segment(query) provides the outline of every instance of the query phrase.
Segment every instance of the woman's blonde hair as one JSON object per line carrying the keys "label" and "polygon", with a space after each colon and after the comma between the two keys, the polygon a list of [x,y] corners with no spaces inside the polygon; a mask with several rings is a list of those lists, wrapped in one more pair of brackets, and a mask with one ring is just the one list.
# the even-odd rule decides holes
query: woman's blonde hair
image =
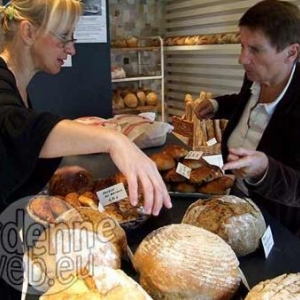
{"label": "woman's blonde hair", "polygon": [[1,7],[0,12],[2,16],[2,20],[1,22],[4,35],[4,41],[8,41],[12,39],[15,33],[17,23],[22,21],[27,20],[38,26],[43,30],[48,31],[54,31],[74,26],[78,20],[79,17],[82,13],[82,3],[78,0],[13,0]]}

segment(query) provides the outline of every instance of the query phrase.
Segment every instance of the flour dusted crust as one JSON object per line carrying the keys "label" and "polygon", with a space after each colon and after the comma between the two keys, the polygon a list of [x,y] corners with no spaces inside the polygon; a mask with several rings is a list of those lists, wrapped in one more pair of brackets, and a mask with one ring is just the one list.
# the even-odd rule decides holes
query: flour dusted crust
{"label": "flour dusted crust", "polygon": [[240,283],[240,279],[238,267],[239,263],[235,254],[229,245],[224,242],[220,237],[204,229],[185,224],[174,224],[162,227],[148,235],[139,246],[134,255],[133,264],[140,274],[140,283],[149,294],[155,299],[173,300],[182,299],[199,300],[204,299],[208,300],[213,299],[230,299],[236,291]]}
{"label": "flour dusted crust", "polygon": [[[90,208],[83,208],[78,210],[74,209],[67,211],[63,217],[61,216],[61,223],[52,226],[43,231],[38,240],[26,253],[24,260],[26,266],[25,270],[28,270],[27,276],[29,283],[39,290],[46,291],[57,276],[63,276],[68,271],[78,272],[79,269],[88,267],[107,266],[115,269],[120,268],[122,254],[125,250],[127,244],[125,232],[120,227],[114,219],[110,218],[107,214],[99,212]],[[70,268],[65,268],[67,264]]]}
{"label": "flour dusted crust", "polygon": [[244,199],[230,195],[225,195],[223,196],[215,196],[205,201],[199,200],[190,205],[185,214],[182,221],[184,223],[200,227],[210,231],[218,235],[229,244],[238,256],[243,256],[253,252],[259,247],[260,239],[267,228],[262,214],[258,207],[249,199]]}
{"label": "flour dusted crust", "polygon": [[289,274],[283,274],[279,276],[272,279],[266,280],[259,283],[251,289],[247,296],[246,296],[245,300],[283,300],[300,299],[300,273],[291,273]]}
{"label": "flour dusted crust", "polygon": [[65,283],[62,278],[56,279],[53,286],[44,294],[40,298],[40,300],[80,300],[84,299],[95,300],[134,300],[151,300],[151,297],[143,290],[139,284],[132,279],[121,270],[117,270],[107,267],[99,267],[92,270],[91,274],[77,274],[74,278],[71,283]]}

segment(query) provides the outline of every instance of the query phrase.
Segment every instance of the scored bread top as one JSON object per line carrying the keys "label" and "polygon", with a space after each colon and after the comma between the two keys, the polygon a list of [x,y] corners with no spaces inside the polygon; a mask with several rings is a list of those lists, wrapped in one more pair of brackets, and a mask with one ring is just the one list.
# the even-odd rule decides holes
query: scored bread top
{"label": "scored bread top", "polygon": [[239,263],[235,254],[229,245],[224,242],[220,237],[206,230],[193,226],[185,224],[175,224],[162,227],[148,235],[142,242],[135,253],[133,261],[135,268],[140,272],[140,283],[148,292],[153,298],[170,299],[200,299],[199,294],[203,295],[204,299],[218,299],[213,297],[220,297],[219,299],[229,299],[235,292],[239,285],[240,279],[238,268]]}

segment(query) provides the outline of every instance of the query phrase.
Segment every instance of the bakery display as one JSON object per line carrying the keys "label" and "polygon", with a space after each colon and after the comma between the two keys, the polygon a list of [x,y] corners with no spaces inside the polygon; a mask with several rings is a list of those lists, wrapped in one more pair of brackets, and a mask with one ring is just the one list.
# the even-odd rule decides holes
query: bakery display
{"label": "bakery display", "polygon": [[244,300],[283,300],[296,299],[300,299],[300,273],[291,273],[289,274],[283,274],[274,278],[263,281],[254,286],[249,292]]}
{"label": "bakery display", "polygon": [[204,201],[200,199],[189,206],[182,220],[182,223],[197,226],[203,228],[216,234],[229,244],[235,252],[237,256],[244,256],[253,252],[260,246],[260,240],[266,229],[266,224],[263,216],[261,212],[254,202],[249,199],[245,199],[230,195],[214,196]]}
{"label": "bakery display", "polygon": [[[187,193],[195,193],[209,195],[220,195],[227,194],[229,190],[234,184],[234,177],[232,176],[225,175],[219,167],[209,163],[202,157],[197,159],[185,158],[189,152],[186,145],[170,144],[164,147],[160,152],[150,155],[150,158],[155,162],[160,173],[170,192]],[[191,169],[190,174],[188,178],[177,172],[178,162]]]}
{"label": "bakery display", "polygon": [[221,154],[221,149],[220,144],[222,140],[222,136],[225,129],[227,125],[228,121],[227,119],[201,119],[200,121],[194,112],[197,105],[203,101],[208,100],[212,98],[212,92],[201,91],[198,97],[194,99],[192,95],[186,94],[184,99],[185,107],[185,112],[182,117],[174,116],[172,118],[172,124],[174,127],[174,132],[186,138],[187,140],[187,144],[192,147],[193,150],[200,150],[207,154]]}
{"label": "bakery display", "polygon": [[142,112],[149,111],[155,111],[159,104],[159,100],[157,92],[147,88],[143,87],[137,87],[139,88],[131,87],[120,87],[112,91],[112,100],[113,108],[116,113],[120,113],[125,112],[129,112],[128,108],[129,109],[134,109],[138,110]]}
{"label": "bakery display", "polygon": [[232,32],[227,33],[222,33],[214,34],[200,35],[186,36],[182,36],[168,37],[164,39],[164,45],[167,46],[182,46],[187,45],[191,46],[202,45],[223,44],[233,44],[241,42],[239,41],[240,37],[238,32]]}
{"label": "bakery display", "polygon": [[115,300],[119,299],[128,300],[150,300],[152,299],[142,288],[139,284],[121,270],[117,270],[107,267],[99,267],[93,269],[91,272],[84,270],[73,276],[71,283],[68,280],[56,279],[53,285],[49,289],[49,290],[40,297],[40,300],[77,300],[81,299],[100,300]]}
{"label": "bakery display", "polygon": [[155,299],[175,300],[178,299],[229,299],[234,295],[238,288],[240,283],[240,277],[238,268],[239,263],[235,254],[229,245],[218,236],[204,229],[186,224],[174,224],[159,228],[148,235],[141,243],[134,254],[133,263],[140,275],[139,280],[142,287]]}

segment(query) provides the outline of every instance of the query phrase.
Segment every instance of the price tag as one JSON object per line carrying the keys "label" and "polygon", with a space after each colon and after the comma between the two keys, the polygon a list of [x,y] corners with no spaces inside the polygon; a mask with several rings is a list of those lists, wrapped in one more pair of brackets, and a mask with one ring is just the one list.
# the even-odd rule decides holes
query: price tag
{"label": "price tag", "polygon": [[183,176],[188,179],[190,178],[191,168],[188,167],[181,163],[179,163],[177,164],[176,173],[177,173]]}
{"label": "price tag", "polygon": [[116,202],[128,197],[123,183],[119,183],[119,184],[114,185],[99,191],[97,191],[97,195],[101,204],[105,207],[107,205],[111,203]]}
{"label": "price tag", "polygon": [[203,156],[203,159],[207,161],[209,163],[213,165],[215,165],[221,168],[224,164],[223,160],[222,155],[218,154],[217,155],[213,155]]}
{"label": "price tag", "polygon": [[262,244],[264,249],[265,257],[267,258],[274,245],[273,235],[272,234],[270,226],[268,226],[264,234],[261,239],[262,240]]}
{"label": "price tag", "polygon": [[211,139],[206,142],[207,146],[212,146],[217,143],[217,140],[214,138]]}
{"label": "price tag", "polygon": [[202,151],[189,151],[189,152],[185,157],[185,159],[188,159],[199,160],[202,156],[204,152]]}

